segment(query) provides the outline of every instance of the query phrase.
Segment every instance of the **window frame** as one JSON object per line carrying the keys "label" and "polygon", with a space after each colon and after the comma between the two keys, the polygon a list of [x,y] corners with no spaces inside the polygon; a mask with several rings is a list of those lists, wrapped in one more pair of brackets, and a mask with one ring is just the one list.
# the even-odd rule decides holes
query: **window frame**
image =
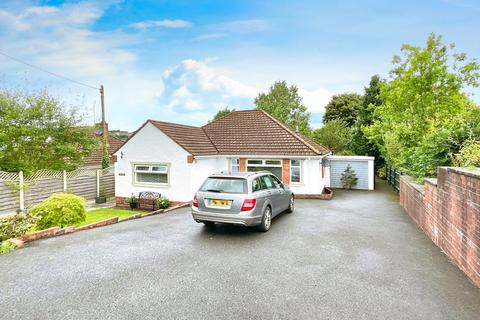
{"label": "window frame", "polygon": [[[290,174],[289,176],[290,184],[297,185],[302,185],[303,183],[303,161],[300,159],[290,159]],[[299,170],[299,181],[292,181],[292,176],[293,178],[292,172],[292,168],[298,168]],[[292,163],[294,161],[299,161],[299,165],[297,165],[293,166]]]}
{"label": "window frame", "polygon": [[[170,186],[170,164],[168,163],[135,162],[131,163],[132,167],[132,181],[133,185],[140,186],[163,187]],[[138,181],[137,177],[137,173],[157,174],[162,175],[167,175],[167,183],[146,182]],[[165,171],[154,171],[152,167],[165,167]],[[137,167],[148,167],[148,170],[138,170]]]}
{"label": "window frame", "polygon": [[[230,161],[230,169],[229,171],[233,173],[237,173],[240,172],[240,158],[231,158]],[[233,170],[234,166],[235,167],[239,169],[236,171]],[[233,162],[238,161],[238,164]]]}
{"label": "window frame", "polygon": [[[256,171],[249,171],[250,166],[251,167],[264,168],[280,168],[282,176],[278,178],[281,180],[283,179],[283,160],[281,159],[271,159],[265,158],[267,159],[247,159],[246,162],[246,172],[258,172]],[[276,162],[279,164],[267,164],[267,162]],[[257,162],[262,162],[257,164],[255,163],[249,163],[252,161]],[[273,173],[267,170],[263,171],[267,171],[271,174],[274,174]]]}

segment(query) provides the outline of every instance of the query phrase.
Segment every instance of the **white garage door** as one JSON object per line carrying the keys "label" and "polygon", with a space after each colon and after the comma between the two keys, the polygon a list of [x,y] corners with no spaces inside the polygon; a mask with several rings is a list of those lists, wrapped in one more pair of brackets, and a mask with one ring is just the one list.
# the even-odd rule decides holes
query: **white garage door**
{"label": "white garage door", "polygon": [[329,156],[327,160],[329,164],[330,178],[330,187],[335,188],[342,188],[341,176],[349,164],[358,178],[357,184],[351,188],[357,189],[372,190],[374,189],[373,181],[374,173],[373,157],[355,156]]}

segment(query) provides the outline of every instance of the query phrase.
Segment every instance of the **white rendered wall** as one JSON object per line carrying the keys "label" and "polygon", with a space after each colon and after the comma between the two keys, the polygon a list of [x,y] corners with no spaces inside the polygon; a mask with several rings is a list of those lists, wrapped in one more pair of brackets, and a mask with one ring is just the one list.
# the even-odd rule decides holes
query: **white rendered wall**
{"label": "white rendered wall", "polygon": [[321,161],[318,159],[310,160],[306,159],[302,161],[301,184],[291,183],[289,185],[293,192],[297,194],[321,194],[323,189],[325,185],[325,181],[321,173]]}
{"label": "white rendered wall", "polygon": [[[117,158],[115,165],[115,188],[116,196],[127,197],[134,193],[137,197],[139,192],[144,191],[154,191],[158,192],[172,200],[179,201],[186,201],[191,200],[192,195],[190,182],[191,170],[192,165],[187,163],[187,156],[190,154],[182,148],[152,124],[148,123],[138,132],[123,146],[116,152]],[[140,163],[165,164],[169,165],[169,185],[161,185],[135,184],[133,177],[133,163]]]}

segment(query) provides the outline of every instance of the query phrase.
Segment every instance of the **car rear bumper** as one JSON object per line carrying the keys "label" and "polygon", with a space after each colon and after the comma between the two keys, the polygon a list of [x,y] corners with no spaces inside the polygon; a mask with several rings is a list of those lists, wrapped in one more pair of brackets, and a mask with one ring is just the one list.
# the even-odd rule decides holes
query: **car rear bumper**
{"label": "car rear bumper", "polygon": [[246,212],[238,214],[231,214],[217,213],[205,211],[201,211],[194,207],[192,207],[192,216],[195,221],[199,222],[204,221],[208,221],[224,223],[235,224],[246,226],[255,226],[260,224],[262,219],[262,215],[254,215],[254,210],[251,212]]}

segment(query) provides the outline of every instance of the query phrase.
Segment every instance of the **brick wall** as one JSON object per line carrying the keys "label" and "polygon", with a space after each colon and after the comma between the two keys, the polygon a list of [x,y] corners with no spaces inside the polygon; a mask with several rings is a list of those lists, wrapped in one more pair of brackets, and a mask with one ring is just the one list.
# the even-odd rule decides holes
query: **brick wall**
{"label": "brick wall", "polygon": [[239,166],[240,168],[239,167],[240,172],[246,172],[246,159],[244,158],[240,158],[239,161]]}
{"label": "brick wall", "polygon": [[[145,199],[141,199],[140,202],[140,209],[146,211],[152,211],[158,209],[158,206],[153,207],[152,202],[152,200]],[[129,209],[130,207],[129,203],[127,201],[127,197],[121,197],[117,196],[115,197],[116,207],[119,208]],[[170,207],[171,207],[184,204],[185,202],[178,201],[174,201],[170,200]]]}
{"label": "brick wall", "polygon": [[415,184],[410,177],[402,176],[400,184],[400,203],[407,213],[424,232],[476,285],[480,287],[480,169],[472,170],[447,167],[438,167],[438,179],[427,179],[424,185]]}
{"label": "brick wall", "polygon": [[288,159],[283,159],[282,173],[282,177],[283,183],[289,185],[290,183],[290,160]]}

